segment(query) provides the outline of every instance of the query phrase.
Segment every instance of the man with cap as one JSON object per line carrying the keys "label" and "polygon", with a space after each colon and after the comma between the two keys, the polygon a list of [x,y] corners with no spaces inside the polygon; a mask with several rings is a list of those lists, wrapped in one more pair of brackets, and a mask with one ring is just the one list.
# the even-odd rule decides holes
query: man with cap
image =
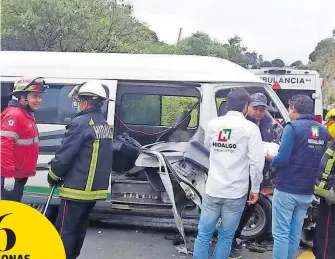
{"label": "man with cap", "polygon": [[252,95],[251,96],[251,102],[248,108],[248,110],[247,119],[255,123],[260,129],[262,140],[266,142],[273,142],[275,139],[272,122],[272,118],[266,115],[267,105],[267,97],[262,93],[256,93]]}
{"label": "man with cap", "polygon": [[[275,141],[274,131],[273,130],[272,119],[265,114],[267,109],[267,97],[263,93],[259,92],[260,93],[255,93],[250,96],[250,103],[248,107],[248,112],[246,118],[250,121],[254,122],[259,128],[261,133],[262,141],[271,142]],[[232,259],[238,259],[242,258],[242,257],[238,250],[242,250],[242,246],[236,242],[236,238],[239,238],[243,229],[253,214],[255,210],[256,204],[246,204],[238,227],[235,233],[234,239],[233,240],[231,252],[229,258]]]}
{"label": "man with cap", "polygon": [[320,162],[326,148],[329,137],[327,129],[320,123],[314,121],[313,110],[313,100],[308,96],[303,94],[299,94],[292,97],[289,103],[289,116],[291,120],[284,128],[281,138],[281,143],[278,154],[272,157],[268,154],[266,157],[277,170],[275,182],[275,188],[272,203],[272,232],[274,240],[273,255],[273,259],[293,259],[298,249],[301,238],[301,233],[305,215],[313,199],[314,187],[318,174]]}
{"label": "man with cap", "polygon": [[48,86],[45,83],[43,78],[31,78],[23,77],[15,83],[13,92],[10,94],[14,97],[9,102],[8,106],[1,114],[1,181],[0,200],[10,200],[20,202],[23,195],[24,187],[29,177],[35,176],[36,172],[36,166],[39,152],[38,137],[38,130],[35,121],[34,112],[40,108],[42,95]]}

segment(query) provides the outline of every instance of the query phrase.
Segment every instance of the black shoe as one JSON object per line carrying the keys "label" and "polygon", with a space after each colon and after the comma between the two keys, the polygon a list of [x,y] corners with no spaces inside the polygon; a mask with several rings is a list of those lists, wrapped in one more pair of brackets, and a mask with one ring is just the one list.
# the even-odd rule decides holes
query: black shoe
{"label": "black shoe", "polygon": [[236,242],[235,241],[232,247],[234,250],[239,251],[243,250],[243,245],[241,244],[239,244]]}
{"label": "black shoe", "polygon": [[239,251],[238,251],[233,248],[230,253],[229,258],[230,259],[242,259],[242,257]]}

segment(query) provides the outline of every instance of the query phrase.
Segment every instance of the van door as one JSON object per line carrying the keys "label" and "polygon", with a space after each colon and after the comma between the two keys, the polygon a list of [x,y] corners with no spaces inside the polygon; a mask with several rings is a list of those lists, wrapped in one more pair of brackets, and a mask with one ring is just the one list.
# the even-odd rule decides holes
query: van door
{"label": "van door", "polygon": [[[45,78],[46,83],[49,85],[49,88],[43,96],[41,107],[35,114],[37,124],[39,132],[39,153],[36,176],[29,178],[25,190],[26,194],[32,193],[45,194],[49,192],[49,186],[47,182],[47,174],[48,168],[47,164],[54,156],[54,154],[60,146],[66,126],[77,113],[77,103],[68,97],[69,92],[71,91],[73,87],[86,81],[85,79],[67,79]],[[103,104],[102,110],[108,123],[114,127],[114,119],[115,101]],[[98,80],[108,88],[109,92],[109,98],[115,100],[116,95],[117,81],[113,80]]]}

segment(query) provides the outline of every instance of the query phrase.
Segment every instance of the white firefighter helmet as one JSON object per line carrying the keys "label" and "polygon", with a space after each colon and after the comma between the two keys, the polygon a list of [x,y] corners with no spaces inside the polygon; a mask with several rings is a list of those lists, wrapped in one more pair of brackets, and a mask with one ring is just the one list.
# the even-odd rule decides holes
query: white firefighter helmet
{"label": "white firefighter helmet", "polygon": [[110,99],[109,100],[108,92],[108,88],[99,82],[97,81],[88,81],[74,87],[68,95],[69,98],[72,98],[76,99],[80,97],[81,96],[89,96],[93,98],[91,99],[101,99],[110,101],[114,101]]}

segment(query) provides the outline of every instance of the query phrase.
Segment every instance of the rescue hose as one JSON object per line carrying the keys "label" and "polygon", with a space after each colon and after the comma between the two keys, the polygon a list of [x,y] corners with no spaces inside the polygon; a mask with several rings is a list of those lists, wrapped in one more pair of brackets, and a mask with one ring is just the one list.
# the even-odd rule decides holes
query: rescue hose
{"label": "rescue hose", "polygon": [[56,185],[53,185],[51,189],[51,191],[48,198],[46,205],[44,209],[43,214],[45,216],[51,200],[55,189],[56,187]]}

